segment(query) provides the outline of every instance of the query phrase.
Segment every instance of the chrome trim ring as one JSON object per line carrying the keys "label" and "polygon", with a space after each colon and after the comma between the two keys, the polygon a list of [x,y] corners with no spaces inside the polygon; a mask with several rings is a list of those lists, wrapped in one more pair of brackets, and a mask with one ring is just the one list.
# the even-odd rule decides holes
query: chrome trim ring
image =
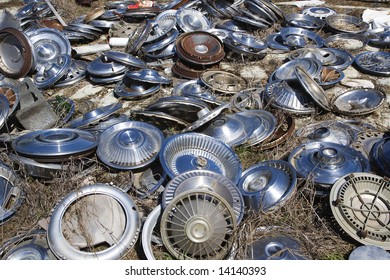
{"label": "chrome trim ring", "polygon": [[[109,185],[101,184],[93,184],[95,185],[84,186],[77,190],[70,193],[57,204],[53,210],[47,230],[47,239],[50,248],[59,259],[82,260],[112,260],[119,259],[124,255],[133,247],[138,238],[140,227],[140,219],[138,209],[133,199],[120,189]],[[93,252],[84,251],[69,243],[63,231],[66,224],[71,221],[63,221],[68,212],[72,219],[72,215],[70,208],[83,203],[82,199],[92,195],[95,197],[106,197],[111,203],[104,205],[89,205],[80,206],[80,208],[85,210],[84,215],[90,216],[90,218],[105,225],[105,221],[93,213],[88,213],[88,209],[91,207],[101,208],[111,214],[110,219],[119,218],[112,214],[112,207],[116,207],[123,211],[119,216],[124,223],[120,225],[123,229],[119,236],[113,236],[114,232],[107,232],[106,240],[110,247],[101,251]],[[75,235],[82,225],[79,223],[86,222],[85,218],[68,227],[76,229]],[[113,229],[107,228],[106,232]],[[88,244],[92,246],[99,244]],[[80,238],[85,238],[80,234]],[[101,228],[96,229],[101,231]]]}

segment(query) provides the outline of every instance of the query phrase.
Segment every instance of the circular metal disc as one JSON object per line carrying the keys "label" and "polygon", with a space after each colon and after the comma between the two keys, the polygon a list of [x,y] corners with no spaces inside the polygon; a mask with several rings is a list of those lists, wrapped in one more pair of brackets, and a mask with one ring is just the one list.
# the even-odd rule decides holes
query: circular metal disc
{"label": "circular metal disc", "polygon": [[231,114],[217,117],[213,120],[201,130],[199,132],[213,137],[222,141],[231,147],[235,147],[244,143],[248,140],[251,135],[256,127],[256,122],[258,119],[245,116],[241,114]]}
{"label": "circular metal disc", "polygon": [[243,78],[232,73],[224,71],[212,71],[210,70],[205,72],[201,75],[201,79],[205,85],[217,92],[221,92],[227,94],[234,94],[244,89],[247,85],[247,81]]}
{"label": "circular metal disc", "polygon": [[98,57],[94,60],[92,62],[88,63],[87,69],[88,73],[94,76],[99,77],[110,77],[118,75],[123,73],[127,70],[128,66],[118,62],[111,60],[110,60],[105,56],[103,55]]}
{"label": "circular metal disc", "polygon": [[266,43],[269,48],[277,50],[288,51],[290,50],[290,47],[284,44],[283,39],[280,34],[281,33],[271,33],[273,34],[269,34],[266,39]]}
{"label": "circular metal disc", "polygon": [[8,221],[17,211],[23,202],[24,196],[22,188],[19,185],[21,182],[17,175],[11,168],[7,166],[0,162],[0,225],[1,225]]}
{"label": "circular metal disc", "polygon": [[221,141],[209,136],[197,133],[186,133],[182,134],[178,134],[166,139],[159,156],[162,165],[168,176],[172,178],[184,172],[192,170],[210,170],[225,176],[236,183],[241,175],[242,168],[241,163],[236,153],[231,148]]}
{"label": "circular metal disc", "polygon": [[126,78],[149,83],[165,84],[169,84],[173,81],[172,80],[159,74],[156,70],[150,69],[141,69],[143,70],[131,71],[126,72]]}
{"label": "circular metal disc", "polygon": [[160,51],[164,49],[171,44],[174,43],[179,35],[179,31],[175,29],[172,29],[166,36],[155,42],[145,44],[141,47],[141,51],[145,53],[154,53]]}
{"label": "circular metal disc", "polygon": [[210,109],[207,103],[197,99],[189,97],[177,96],[170,96],[168,97],[163,97],[159,99],[155,102],[146,107],[146,110],[163,112],[190,123],[198,120],[198,114],[203,110],[208,110]]}
{"label": "circular metal disc", "polygon": [[18,137],[12,143],[14,149],[17,153],[30,158],[34,158],[39,161],[49,161],[54,162],[68,160],[73,156],[89,154],[94,151],[97,145],[97,139],[95,135],[86,131],[75,129],[57,128],[59,129],[52,129],[33,131]]}
{"label": "circular metal disc", "polygon": [[305,14],[322,19],[324,19],[329,16],[332,15],[336,14],[336,11],[333,10],[327,7],[310,7],[303,10],[302,13]]}
{"label": "circular metal disc", "polygon": [[122,108],[122,103],[114,103],[109,105],[94,109],[73,120],[69,122],[67,126],[70,128],[83,128],[87,126],[95,123],[113,114]]}
{"label": "circular metal disc", "polygon": [[173,89],[172,92],[173,95],[178,95],[190,97],[194,97],[198,98],[202,100],[211,101],[216,101],[216,97],[213,94],[200,79],[194,79],[188,81],[177,84]]}
{"label": "circular metal disc", "polygon": [[35,55],[36,69],[38,69],[48,61],[53,59],[60,55],[71,55],[71,46],[69,41],[63,33],[55,29],[49,28],[40,28],[31,31],[27,33],[34,48]]}
{"label": "circular metal disc", "polygon": [[145,62],[137,58],[130,54],[116,51],[108,51],[104,53],[104,56],[108,59],[112,61],[119,62],[119,63],[138,68],[146,68],[146,66]]}
{"label": "circular metal disc", "polygon": [[301,249],[301,245],[295,240],[291,237],[287,235],[277,235],[275,236],[266,236],[259,239],[247,246],[249,247],[248,258],[250,260],[302,260],[306,259],[302,256]]}
{"label": "circular metal disc", "polygon": [[244,215],[244,200],[238,188],[231,180],[220,174],[211,171],[203,170],[193,170],[182,173],[175,177],[166,184],[163,194],[162,201],[162,207],[164,208],[177,196],[184,192],[192,190],[206,190],[214,192],[218,194],[225,199],[234,210],[237,220],[237,224],[239,224]]}
{"label": "circular metal disc", "polygon": [[176,53],[175,46],[175,42],[172,42],[172,43],[165,47],[159,50],[153,52],[147,53],[146,52],[146,57],[153,60],[154,59],[165,59],[173,57]]}
{"label": "circular metal disc", "polygon": [[383,92],[373,89],[362,89],[352,89],[344,92],[335,98],[333,102],[334,107],[339,113],[347,115],[363,115],[371,113],[379,109],[385,102],[386,96]]}
{"label": "circular metal disc", "polygon": [[358,152],[352,148],[334,143],[313,141],[305,144],[301,144],[290,153],[288,161],[295,167],[298,174],[303,178],[312,178],[315,183],[330,186],[341,177],[347,174],[355,172],[365,172],[370,171],[370,165],[368,160]]}
{"label": "circular metal disc", "polygon": [[259,121],[259,125],[258,125],[250,136],[248,140],[244,145],[247,146],[253,146],[259,144],[265,140],[272,135],[276,128],[276,119],[273,114],[264,110],[245,110],[247,111],[239,112],[238,114],[249,117],[253,117],[258,119]]}
{"label": "circular metal disc", "polygon": [[148,43],[155,42],[166,36],[171,30],[175,28],[176,24],[176,18],[171,17],[167,17],[167,18],[156,20],[153,23],[153,27],[146,40],[145,43]]}
{"label": "circular metal disc", "polygon": [[144,167],[153,162],[157,157],[162,145],[164,138],[163,134],[157,127],[143,122],[133,121],[129,121],[116,124],[103,131],[99,138],[99,142],[97,150],[97,155],[101,161],[110,167],[123,170],[129,170]]}
{"label": "circular metal disc", "polygon": [[356,51],[364,49],[368,42],[368,38],[365,35],[361,34],[343,33],[339,33],[341,34],[332,35],[327,37],[324,42],[325,46],[330,47],[334,47],[345,50],[350,51]]}
{"label": "circular metal disc", "polygon": [[364,73],[377,76],[390,76],[390,53],[386,52],[364,52],[356,56],[354,61],[359,70]]}
{"label": "circular metal disc", "polygon": [[298,87],[290,81],[278,80],[267,84],[264,92],[265,94],[265,98],[269,101],[271,106],[294,114],[298,114],[307,115],[311,114],[315,112],[313,101],[307,94],[302,87]]}
{"label": "circular metal disc", "polygon": [[290,198],[295,190],[297,182],[297,177],[295,169],[290,163],[280,160],[269,160],[253,165],[244,171],[238,183],[239,189],[244,198],[245,203],[248,209],[252,209],[258,211],[264,211],[264,212],[277,210]]}
{"label": "circular metal disc", "polygon": [[202,116],[197,120],[187,127],[180,132],[182,133],[192,131],[193,131],[201,127],[210,121],[217,117],[226,109],[230,108],[232,106],[228,103],[224,104],[223,104],[210,111],[208,110],[203,110],[207,113],[206,114]]}
{"label": "circular metal disc", "polygon": [[296,80],[297,76],[295,72],[295,68],[299,67],[306,71],[309,75],[313,77],[317,76],[320,72],[322,65],[320,61],[314,58],[299,58],[294,60],[286,62],[277,69],[275,70],[274,75],[275,79],[280,80]]}
{"label": "circular metal disc", "polygon": [[308,30],[304,28],[294,27],[284,27],[286,28],[281,28],[280,33],[281,38],[282,36],[283,44],[288,45],[288,46],[294,48],[313,47],[322,47],[324,44],[324,39],[319,35],[315,32]]}
{"label": "circular metal disc", "polygon": [[323,27],[325,23],[324,21],[316,17],[311,16],[311,15],[304,14],[300,14],[294,13],[296,14],[287,14],[285,17],[286,22],[291,26],[299,27],[304,28],[311,30],[317,30]]}
{"label": "circular metal disc", "polygon": [[330,142],[347,146],[353,145],[351,144],[354,143],[358,136],[359,131],[354,127],[340,121],[321,121],[323,122],[312,123],[307,125],[296,132],[295,134],[297,137],[304,138],[308,141],[317,141]]}
{"label": "circular metal disc", "polygon": [[387,226],[390,221],[390,190],[390,184],[388,179],[370,173],[359,172],[346,175],[337,180],[331,189],[329,199],[333,215],[340,226],[345,232],[358,242],[367,245],[371,245],[378,246],[386,250],[390,250],[390,245],[388,237],[390,233]]}
{"label": "circular metal disc", "polygon": [[227,255],[231,248],[232,244],[231,237],[236,228],[236,219],[233,210],[225,200],[219,195],[213,192],[201,190],[195,191],[187,191],[174,198],[164,211],[161,218],[160,229],[164,245],[173,256],[178,259],[222,259]]}
{"label": "circular metal disc", "polygon": [[294,68],[294,70],[295,74],[298,79],[300,83],[306,91],[321,108],[327,111],[331,111],[331,107],[330,102],[324,91],[321,86],[320,87],[317,83],[308,72],[299,66],[298,66]]}
{"label": "circular metal disc", "polygon": [[[51,216],[47,231],[47,237],[48,243],[51,249],[56,256],[61,259],[78,260],[112,260],[119,259],[125,255],[134,245],[138,238],[140,226],[140,220],[137,206],[129,195],[117,187],[103,184],[95,184],[82,187],[70,193],[59,202],[54,209]],[[108,244],[108,248],[103,249],[99,248],[102,243]]]}
{"label": "circular metal disc", "polygon": [[129,36],[129,39],[125,48],[125,52],[129,53],[130,54],[134,54],[138,52],[143,44],[146,40],[152,29],[152,24],[150,20],[145,20],[139,24],[133,31]]}
{"label": "circular metal disc", "polygon": [[27,75],[34,65],[34,57],[33,48],[31,43],[27,36],[22,32],[17,29],[8,27],[0,30],[0,72],[12,78],[19,78],[23,77]]}
{"label": "circular metal disc", "polygon": [[57,260],[47,244],[46,235],[46,231],[42,230],[33,230],[32,232],[28,232],[17,236],[5,242],[0,249],[0,256],[2,260]]}
{"label": "circular metal disc", "polygon": [[51,86],[57,82],[66,75],[72,64],[72,60],[70,56],[66,54],[57,56],[52,60],[41,66],[38,70],[34,78],[34,82],[38,88],[46,88]]}
{"label": "circular metal disc", "polygon": [[348,260],[390,260],[390,253],[388,252],[384,249],[380,247],[372,245],[363,245],[354,249],[349,256]]}
{"label": "circular metal disc", "polygon": [[207,18],[199,11],[192,9],[186,8],[182,8],[176,11],[176,20],[179,27],[185,32],[189,32],[210,29],[210,24]]}
{"label": "circular metal disc", "polygon": [[55,87],[60,87],[72,85],[83,79],[85,77],[87,70],[87,62],[82,60],[72,60],[72,62],[70,66],[65,74],[59,81],[55,83]]}
{"label": "circular metal disc", "polygon": [[134,100],[148,97],[149,96],[156,93],[161,89],[161,85],[159,84],[150,84],[136,81],[132,83],[131,83],[130,87],[126,85],[123,81],[121,81],[116,84],[116,86],[114,90],[114,94],[125,99],[130,100]]}
{"label": "circular metal disc", "polygon": [[369,26],[369,24],[368,23],[363,21],[360,17],[357,17],[345,14],[339,14],[337,13],[326,17],[325,20],[328,28],[332,30],[333,32],[338,33],[362,33],[368,30]]}

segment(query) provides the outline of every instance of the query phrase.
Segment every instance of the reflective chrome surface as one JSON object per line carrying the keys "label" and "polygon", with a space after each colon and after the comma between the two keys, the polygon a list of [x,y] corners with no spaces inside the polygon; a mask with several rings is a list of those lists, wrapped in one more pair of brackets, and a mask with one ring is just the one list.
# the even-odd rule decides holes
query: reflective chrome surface
{"label": "reflective chrome surface", "polygon": [[71,55],[71,46],[69,41],[63,33],[55,29],[49,28],[39,28],[26,33],[34,48],[35,56],[36,69],[38,69],[49,61],[54,59],[60,55]]}
{"label": "reflective chrome surface", "polygon": [[1,246],[0,251],[0,256],[2,260],[57,260],[47,244],[46,235],[46,231],[42,230],[32,230],[32,231],[17,236],[8,240]]}
{"label": "reflective chrome surface", "polygon": [[353,16],[345,14],[336,14],[326,17],[325,19],[327,26],[332,31],[336,33],[356,33],[354,34],[362,33],[368,30],[369,26],[370,25],[366,22],[365,22],[360,18]]}
{"label": "reflective chrome surface", "polygon": [[140,168],[148,165],[156,159],[161,148],[164,138],[163,134],[157,127],[143,122],[133,121],[128,121],[116,124],[103,131],[100,135],[99,142],[96,153],[100,160],[105,164],[110,167],[123,170],[128,170]]}
{"label": "reflective chrome surface", "polygon": [[302,11],[302,13],[322,19],[324,19],[329,16],[332,15],[336,14],[336,11],[327,7],[308,7]]}
{"label": "reflective chrome surface", "polygon": [[246,110],[237,114],[249,117],[256,118],[258,121],[253,120],[254,123],[257,124],[253,132],[250,136],[248,140],[244,145],[247,146],[251,146],[258,145],[269,137],[273,134],[276,128],[276,119],[273,114],[264,110]]}
{"label": "reflective chrome surface", "polygon": [[298,130],[295,134],[298,137],[306,139],[308,141],[314,141],[329,142],[343,145],[348,146],[352,145],[356,140],[360,131],[355,128],[355,127],[341,121],[322,121],[308,124],[304,127]]}
{"label": "reflective chrome surface", "polygon": [[321,108],[327,111],[331,111],[331,105],[330,101],[325,92],[317,83],[311,76],[308,72],[299,66],[296,66],[294,69],[295,74],[301,84],[306,91]]}
{"label": "reflective chrome surface", "polygon": [[303,260],[307,259],[302,255],[301,246],[298,241],[294,239],[288,235],[281,235],[267,236],[263,237],[259,239],[248,245],[248,252],[247,259],[252,260]]}
{"label": "reflective chrome surface", "polygon": [[248,140],[257,126],[256,125],[257,118],[251,119],[253,118],[240,114],[233,114],[229,115],[219,116],[203,127],[199,132],[213,137],[222,141],[231,147],[235,147],[244,143]]}
{"label": "reflective chrome surface", "polygon": [[193,9],[185,8],[181,8],[177,10],[176,15],[176,20],[179,27],[185,32],[204,30],[210,29],[210,23],[208,19],[199,11]]}
{"label": "reflective chrome surface", "polygon": [[152,69],[144,69],[140,70],[134,71],[129,71],[125,73],[126,78],[127,78],[143,82],[152,83],[165,84],[169,84],[173,81],[172,80],[159,74],[156,70]]}
{"label": "reflective chrome surface", "polygon": [[[60,201],[53,210],[47,230],[47,238],[50,248],[59,259],[78,260],[110,260],[119,259],[125,255],[135,244],[138,238],[141,223],[137,206],[131,197],[117,187],[103,184],[95,184],[81,187],[70,193]],[[85,248],[94,248],[94,251],[85,250]],[[106,234],[108,230],[111,234]],[[75,216],[77,211],[78,217]]]}
{"label": "reflective chrome surface", "polygon": [[317,30],[323,27],[325,23],[325,22],[317,17],[311,15],[305,14],[286,14],[285,17],[285,21],[286,21],[288,25],[307,29],[312,30]]}
{"label": "reflective chrome surface", "polygon": [[241,163],[237,155],[231,148],[221,141],[209,136],[197,133],[186,133],[182,134],[177,134],[165,140],[159,156],[162,165],[168,176],[172,178],[184,172],[192,170],[210,170],[225,176],[236,183],[241,175],[242,168]]}
{"label": "reflective chrome surface", "polygon": [[333,143],[313,141],[305,144],[301,144],[290,153],[288,161],[294,166],[299,176],[303,178],[312,178],[315,184],[331,185],[341,177],[347,174],[355,172],[365,172],[370,171],[371,167],[368,160],[353,148]]}
{"label": "reflective chrome surface", "polygon": [[354,61],[359,70],[364,73],[377,76],[390,76],[390,54],[387,52],[377,52],[365,52],[357,55]]}
{"label": "reflective chrome surface", "polygon": [[57,56],[52,60],[44,64],[38,69],[36,74],[34,77],[34,82],[38,88],[46,88],[51,86],[57,82],[66,75],[72,63],[72,60],[70,56],[66,54]]}
{"label": "reflective chrome surface", "polygon": [[70,121],[67,125],[67,127],[72,128],[83,128],[95,123],[113,114],[117,111],[122,108],[122,103],[114,103],[109,105],[108,105],[94,109],[86,113],[81,116]]}
{"label": "reflective chrome surface", "polygon": [[[160,230],[163,242],[166,248],[175,259],[223,259],[229,252],[233,243],[231,237],[237,226],[234,212],[227,202],[219,195],[213,192],[202,190],[184,192],[173,199],[164,210],[161,217]],[[176,209],[186,209],[184,214]],[[182,232],[182,235],[178,236],[177,231]]]}
{"label": "reflective chrome surface", "polygon": [[378,172],[380,174],[384,176],[390,176],[390,171],[388,167],[390,166],[390,137],[386,137],[384,138],[376,141],[376,142],[372,147],[370,154],[370,158],[371,162],[375,168]]}
{"label": "reflective chrome surface", "polygon": [[77,129],[61,128],[54,129],[40,130],[30,132],[16,138],[12,143],[14,149],[17,153],[29,158],[33,158],[39,161],[48,161],[53,162],[69,160],[71,156],[84,155],[89,154],[94,151],[97,145],[97,140],[96,136],[89,132]]}
{"label": "reflective chrome surface", "polygon": [[238,188],[231,180],[220,174],[206,170],[192,170],[179,174],[167,183],[164,190],[162,200],[163,209],[177,196],[184,192],[192,190],[206,190],[217,193],[225,199],[233,209],[237,219],[237,224],[239,224],[244,214],[244,200]]}
{"label": "reflective chrome surface", "polygon": [[339,95],[334,99],[333,104],[334,108],[340,113],[346,115],[363,115],[371,113],[379,109],[383,105],[386,98],[385,94],[379,90],[371,89],[352,89],[344,92]]}
{"label": "reflective chrome surface", "polygon": [[265,97],[268,101],[271,106],[296,114],[311,114],[315,111],[314,106],[314,102],[307,94],[301,86],[299,87],[291,82],[283,80],[284,81],[275,81],[267,84],[265,91]]}
{"label": "reflective chrome surface", "polygon": [[296,172],[293,166],[287,162],[279,160],[269,160],[251,166],[246,170],[243,173],[238,183],[238,186],[244,198],[247,208],[259,211],[272,211],[277,209],[285,203],[291,196],[296,188],[297,180]]}
{"label": "reflective chrome surface", "polygon": [[13,217],[19,208],[22,204],[24,199],[24,193],[21,184],[21,180],[15,172],[8,166],[7,166],[2,162],[0,162],[0,226],[6,222]]}

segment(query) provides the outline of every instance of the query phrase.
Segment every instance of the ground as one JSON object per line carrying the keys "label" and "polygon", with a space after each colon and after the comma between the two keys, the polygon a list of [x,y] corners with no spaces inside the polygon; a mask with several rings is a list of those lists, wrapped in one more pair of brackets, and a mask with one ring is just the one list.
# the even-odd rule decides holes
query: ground
{"label": "ground", "polygon": [[[302,253],[309,259],[347,259],[352,249],[359,245],[345,234],[333,219],[327,200],[310,195],[313,185],[309,180],[299,179],[297,189],[292,198],[282,207],[270,213],[251,212],[246,215],[240,226],[235,239],[238,244],[238,258],[246,258],[245,245],[260,237],[278,233],[290,235],[300,242]],[[122,187],[132,179],[128,172],[111,173],[97,158],[93,158],[97,165],[96,169],[81,172],[77,168],[65,172],[50,182],[43,182],[34,179],[21,172],[26,199],[17,214],[9,221],[0,226],[0,244],[20,233],[31,231],[49,217],[54,206],[69,192],[88,183],[111,183]],[[63,89],[49,89],[44,91],[45,97],[64,96],[73,99],[77,105],[78,113],[83,112],[81,108],[87,104],[95,108],[119,101],[112,93],[113,86],[101,86],[91,85],[86,79],[77,84]],[[264,86],[270,74],[286,60],[288,54],[269,53],[264,59],[256,61],[237,61],[233,63],[225,60],[219,65],[220,69],[227,70],[240,75],[248,80],[250,86]],[[381,78],[362,74],[352,67],[345,72],[347,77],[371,80],[377,88],[387,94],[387,100],[381,109],[368,116],[355,117],[354,120],[371,124],[383,132],[390,131],[390,78]],[[245,169],[261,160],[284,159],[301,140],[293,135],[288,141],[271,150],[263,151],[257,147],[243,148],[235,148]],[[357,16],[361,15],[365,7],[374,8],[389,8],[388,3],[379,3],[356,1],[344,1],[342,6],[339,1],[327,0],[325,6],[333,8],[338,12]],[[63,0],[53,0],[52,2],[67,22],[72,20],[96,7],[104,6],[105,0],[93,1],[91,8]],[[162,96],[170,95],[171,87],[166,86],[156,95],[141,101],[120,101],[124,104],[121,112],[127,114],[134,110],[142,109]],[[348,117],[329,112],[314,114],[308,117],[296,117],[296,130],[315,121],[337,119],[348,119]],[[158,194],[137,202],[142,217],[146,217],[158,203]],[[125,259],[145,259],[139,240],[134,249],[124,256]],[[0,2],[0,7],[14,9],[20,7],[24,4],[15,0]],[[281,4],[280,6],[286,13],[299,12],[300,9],[295,6]],[[254,35],[263,40],[266,35],[275,31],[278,26]],[[160,66],[158,70],[167,71],[172,66],[169,62]],[[4,163],[10,162],[5,154],[9,151],[5,149],[2,155]],[[94,60],[97,54],[82,58],[88,61]],[[336,94],[346,88],[338,87],[331,90]],[[96,43],[105,43],[108,37],[103,37]],[[179,82],[178,78],[174,80],[173,85]],[[370,46],[365,50],[373,50]]]}

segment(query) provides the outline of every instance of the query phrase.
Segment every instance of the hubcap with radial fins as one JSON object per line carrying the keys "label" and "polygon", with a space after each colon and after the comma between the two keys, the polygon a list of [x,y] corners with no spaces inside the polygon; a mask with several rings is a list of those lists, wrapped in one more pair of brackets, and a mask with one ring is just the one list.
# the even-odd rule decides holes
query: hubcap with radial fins
{"label": "hubcap with radial fins", "polygon": [[234,210],[237,220],[237,224],[239,224],[244,215],[244,200],[238,188],[231,180],[220,174],[211,171],[203,170],[192,170],[180,174],[168,182],[163,193],[162,203],[163,209],[177,196],[186,191],[193,190],[205,190],[214,192],[222,196]]}
{"label": "hubcap with radial fins", "polygon": [[147,166],[156,159],[161,148],[164,137],[161,131],[156,127],[146,123],[135,121],[129,121],[116,124],[105,130],[100,136],[99,144],[97,150],[97,154],[101,161],[110,167],[118,169],[128,170],[135,169]]}
{"label": "hubcap with radial fins", "polygon": [[236,219],[233,210],[225,200],[219,195],[213,192],[197,190],[198,191],[187,191],[174,198],[164,211],[161,218],[160,229],[164,245],[173,256],[178,259],[222,259],[228,254],[232,244],[231,238],[236,228]]}

